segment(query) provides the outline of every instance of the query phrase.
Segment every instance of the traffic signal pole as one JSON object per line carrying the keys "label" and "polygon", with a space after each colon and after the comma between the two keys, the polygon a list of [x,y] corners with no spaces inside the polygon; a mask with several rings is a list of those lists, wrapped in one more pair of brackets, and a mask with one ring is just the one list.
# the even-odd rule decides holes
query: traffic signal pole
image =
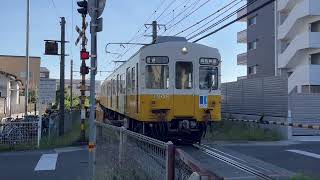
{"label": "traffic signal pole", "polygon": [[[80,135],[80,139],[83,143],[85,140],[85,121],[86,115],[85,106],[86,94],[85,96],[86,88],[86,80],[85,78],[86,74],[82,71],[80,69],[81,76],[82,74],[81,89],[80,87],[81,95],[81,122],[80,129],[81,127]],[[86,51],[86,36],[85,32],[86,20],[86,15],[84,14],[82,14],[82,32],[84,33],[82,37],[82,41],[81,45],[82,47],[82,51]],[[87,66],[86,65],[85,59],[82,59],[81,67]]]}
{"label": "traffic signal pole", "polygon": [[81,14],[82,18],[82,25],[81,32],[78,27],[76,28],[79,34],[79,37],[77,40],[76,44],[78,43],[80,39],[79,38],[81,38],[81,45],[80,58],[82,62],[81,61],[80,73],[82,78],[81,83],[80,89],[81,93],[81,113],[80,138],[80,142],[85,142],[86,140],[85,123],[86,115],[85,104],[86,96],[85,92],[87,91],[86,82],[86,74],[88,74],[88,68],[85,61],[89,59],[89,55],[86,49],[87,42],[86,33],[87,24],[86,23],[86,16],[88,12],[88,3],[86,0],[82,0],[77,2],[77,4],[79,7],[78,12]]}

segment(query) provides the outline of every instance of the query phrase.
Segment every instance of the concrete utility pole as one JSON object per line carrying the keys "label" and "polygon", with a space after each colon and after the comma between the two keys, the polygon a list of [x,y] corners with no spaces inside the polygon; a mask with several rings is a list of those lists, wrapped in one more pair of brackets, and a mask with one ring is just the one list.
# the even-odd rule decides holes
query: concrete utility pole
{"label": "concrete utility pole", "polygon": [[97,72],[97,32],[101,32],[103,28],[102,27],[103,19],[98,17],[100,17],[101,16],[105,6],[106,0],[90,0],[89,2],[88,11],[89,9],[89,14],[91,17],[90,29],[91,35],[91,60],[90,83],[90,116],[89,121],[90,125],[89,144],[89,176],[91,180],[95,180],[95,152],[96,136],[95,115],[95,108],[96,104],[95,97],[95,76]]}
{"label": "concrete utility pole", "polygon": [[60,136],[64,134],[64,120],[65,114],[64,116],[65,110],[64,102],[65,98],[64,90],[65,88],[65,49],[65,42],[66,44],[65,37],[65,26],[66,22],[64,17],[61,17],[61,23],[60,21],[61,27],[61,51],[60,70],[60,101],[59,112],[60,116],[59,123],[59,134]]}
{"label": "concrete utility pole", "polygon": [[28,109],[29,85],[29,33],[30,15],[30,0],[27,0],[26,24],[26,70],[25,77],[26,75],[25,84],[25,116],[29,115],[28,114]]}
{"label": "concrete utility pole", "polygon": [[[91,16],[91,61],[90,82],[90,114],[89,121],[90,125],[89,144],[89,174],[91,179],[94,180],[95,172],[95,166],[94,168],[95,160],[95,155],[94,157],[95,151],[96,132],[96,128],[94,123],[95,117],[95,87],[95,77],[97,70],[97,32],[95,29],[97,26],[97,13],[98,12],[94,11]],[[98,8],[97,0],[92,0],[95,1],[94,6],[97,10]]]}
{"label": "concrete utility pole", "polygon": [[73,59],[71,59],[70,64],[70,104],[71,102],[70,108],[70,113],[71,111],[70,119],[72,123],[72,116],[73,108],[72,110],[73,106]]}
{"label": "concrete utility pole", "polygon": [[166,31],[166,25],[160,24],[157,23],[157,21],[153,21],[152,24],[145,24],[146,28],[148,26],[152,26],[152,44],[155,44],[157,40],[158,36],[158,27],[159,29],[162,25],[165,29]]}

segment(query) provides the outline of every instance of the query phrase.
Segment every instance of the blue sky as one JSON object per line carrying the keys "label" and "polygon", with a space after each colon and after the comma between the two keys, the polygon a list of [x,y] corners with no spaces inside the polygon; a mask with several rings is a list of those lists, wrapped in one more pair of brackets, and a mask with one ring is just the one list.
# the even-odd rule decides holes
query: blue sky
{"label": "blue sky", "polygon": [[[31,6],[30,43],[30,56],[41,56],[41,66],[45,66],[50,70],[52,78],[59,78],[59,67],[60,57],[44,56],[44,39],[60,39],[60,30],[59,17],[64,16],[67,22],[67,32],[66,39],[70,41],[66,50],[70,56],[66,58],[66,78],[70,78],[70,59],[73,58],[75,63],[74,68],[78,71],[80,66],[79,53],[79,47],[74,46],[74,42],[77,37],[77,34],[74,29],[75,25],[80,25],[81,21],[80,16],[76,10],[76,0],[31,0]],[[103,71],[112,70],[116,65],[111,61],[116,60],[117,56],[105,53],[105,45],[110,42],[125,42],[131,39],[146,21],[148,18],[151,21],[160,15],[163,10],[169,5],[172,0],[166,0],[157,13],[153,13],[156,8],[164,0],[107,0],[107,6],[102,16],[104,19],[104,30],[98,34],[98,68]],[[26,0],[1,0],[2,4],[1,19],[2,23],[0,37],[1,41],[0,50],[0,54],[9,55],[25,55],[25,46]],[[236,43],[236,33],[246,28],[244,23],[236,23],[227,28],[199,42],[199,43],[218,48],[222,56],[222,82],[235,81],[237,76],[241,76],[246,74],[246,67],[236,66],[236,55],[246,51],[246,47]],[[207,16],[232,0],[211,0],[197,11],[174,28],[171,35],[196,22]],[[176,0],[161,17],[159,23],[165,24],[175,18],[173,22],[176,22],[185,15],[182,13],[180,17],[176,17],[180,12],[192,5],[193,2],[199,1],[198,6],[208,0]],[[116,46],[111,46],[110,51],[117,53],[121,53],[127,50]],[[136,51],[138,47],[132,49],[123,56],[122,60],[126,59]],[[141,37],[134,42],[150,42],[152,38],[146,37]],[[98,73],[97,79],[102,80],[107,76],[107,73]],[[80,78],[79,72],[74,74],[75,79]],[[186,7],[178,5],[188,3]],[[163,29],[158,32],[163,34]],[[88,16],[87,21],[91,20]],[[141,32],[145,31],[144,27]]]}

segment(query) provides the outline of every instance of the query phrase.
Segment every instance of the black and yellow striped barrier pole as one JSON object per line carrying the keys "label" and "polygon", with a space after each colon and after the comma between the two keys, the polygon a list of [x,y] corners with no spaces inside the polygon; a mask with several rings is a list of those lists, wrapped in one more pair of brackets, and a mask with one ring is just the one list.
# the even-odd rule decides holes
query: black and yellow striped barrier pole
{"label": "black and yellow striped barrier pole", "polygon": [[282,122],[274,121],[258,120],[248,120],[244,119],[228,118],[223,118],[223,120],[227,120],[235,122],[246,122],[251,123],[264,124],[275,125],[286,126],[298,128],[305,128],[309,129],[320,130],[320,125],[303,124],[299,123],[294,123]]}

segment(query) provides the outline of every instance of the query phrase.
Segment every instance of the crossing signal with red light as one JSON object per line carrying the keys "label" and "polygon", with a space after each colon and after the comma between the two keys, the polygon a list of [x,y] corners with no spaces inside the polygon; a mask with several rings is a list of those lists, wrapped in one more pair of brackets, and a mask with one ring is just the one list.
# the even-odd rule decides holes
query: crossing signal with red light
{"label": "crossing signal with red light", "polygon": [[89,74],[89,67],[87,66],[81,66],[80,68],[80,72],[82,75]]}
{"label": "crossing signal with red light", "polygon": [[89,52],[85,51],[80,51],[80,57],[82,60],[86,60],[89,59],[90,55],[89,56]]}
{"label": "crossing signal with red light", "polygon": [[80,14],[85,15],[88,13],[88,2],[85,0],[81,1],[78,1],[77,4],[80,8],[77,9],[77,10]]}

